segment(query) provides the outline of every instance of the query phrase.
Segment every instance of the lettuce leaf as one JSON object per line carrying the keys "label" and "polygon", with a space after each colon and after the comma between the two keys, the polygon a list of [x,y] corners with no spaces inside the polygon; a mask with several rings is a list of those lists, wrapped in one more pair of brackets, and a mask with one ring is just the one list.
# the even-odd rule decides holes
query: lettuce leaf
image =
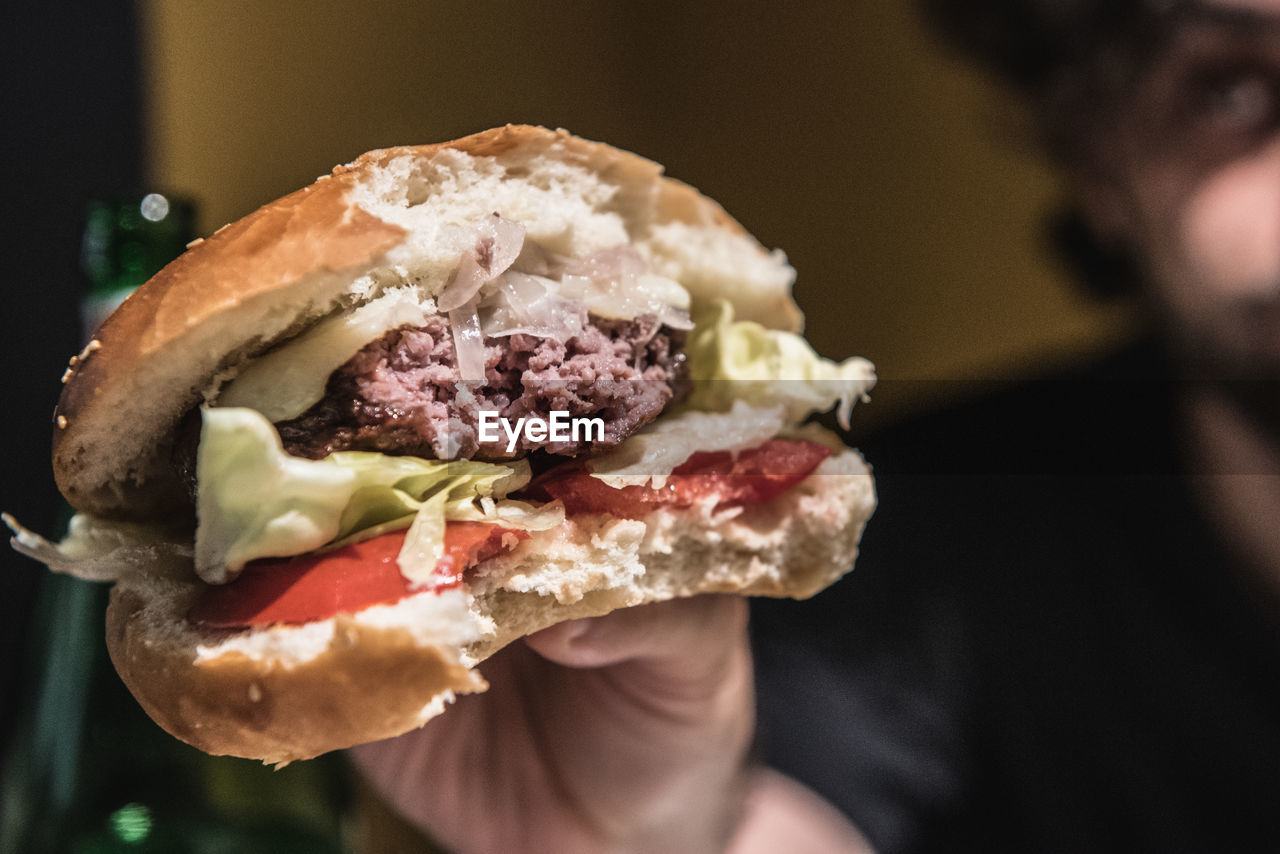
{"label": "lettuce leaf", "polygon": [[783,406],[790,421],[798,421],[815,412],[827,411],[838,404],[838,418],[847,430],[851,409],[856,401],[865,400],[876,379],[872,364],[863,358],[851,358],[839,363],[820,357],[799,334],[770,329],[751,321],[734,321],[732,307],[726,300],[719,300],[710,315],[699,318],[695,330],[691,333],[687,349],[694,392],[684,405],[688,409],[727,413],[738,400],[755,407]]}
{"label": "lettuce leaf", "polygon": [[538,516],[507,508],[508,521],[498,507],[518,502],[496,501],[529,481],[528,463],[498,464],[468,461],[440,461],[368,452],[339,452],[317,461],[288,456],[273,425],[254,409],[205,407],[197,463],[198,496],[195,559],[197,573],[208,583],[226,583],[250,560],[262,557],[284,557],[347,543],[389,531],[414,526],[399,559],[402,572],[412,580],[425,580],[432,572],[441,549],[445,520],[480,518],[524,527],[556,525],[555,508]]}
{"label": "lettuce leaf", "polygon": [[787,426],[783,407],[756,408],[739,399],[725,413],[687,410],[657,419],[607,453],[590,461],[591,475],[616,489],[634,485],[662,488],[671,472],[698,452],[735,451],[756,447],[778,435]]}
{"label": "lettuce leaf", "polygon": [[60,542],[54,543],[24,527],[8,513],[0,516],[13,533],[11,544],[16,551],[46,564],[51,571],[69,575],[88,581],[116,581],[137,573],[180,576],[190,572],[191,550],[188,536],[179,530],[170,531],[133,523],[98,519],[87,514],[77,513],[70,520],[66,534]]}

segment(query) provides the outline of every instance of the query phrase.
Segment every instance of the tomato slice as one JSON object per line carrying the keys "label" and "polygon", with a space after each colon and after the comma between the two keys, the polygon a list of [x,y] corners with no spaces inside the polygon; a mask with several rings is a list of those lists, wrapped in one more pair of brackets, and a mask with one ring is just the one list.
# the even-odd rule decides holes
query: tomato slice
{"label": "tomato slice", "polygon": [[514,546],[508,534],[519,540],[528,539],[528,532],[480,522],[451,522],[446,525],[444,550],[433,578],[416,587],[401,574],[396,560],[406,534],[405,530],[381,535],[327,552],[282,559],[264,559],[250,562],[236,579],[229,584],[207,586],[187,616],[191,621],[210,628],[255,627],[278,623],[300,624],[360,610],[376,604],[388,604],[424,590],[441,590],[460,585],[465,570]]}
{"label": "tomato slice", "polygon": [[639,518],[661,507],[682,508],[710,499],[718,506],[744,506],[765,503],[777,497],[810,475],[832,453],[829,448],[808,440],[775,439],[734,455],[729,452],[706,452],[696,454],[674,470],[662,487],[630,486],[617,489],[590,475],[583,466],[555,468],[537,480],[528,490],[531,495],[562,500],[568,515],[587,513],[604,513],[623,518]]}

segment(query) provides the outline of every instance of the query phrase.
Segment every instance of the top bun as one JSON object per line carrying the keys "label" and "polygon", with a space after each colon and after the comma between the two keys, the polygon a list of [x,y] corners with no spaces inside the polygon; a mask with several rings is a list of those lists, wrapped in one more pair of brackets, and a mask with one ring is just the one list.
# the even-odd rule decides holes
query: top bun
{"label": "top bun", "polygon": [[661,165],[625,151],[544,128],[509,125],[442,144],[375,150],[199,241],[126,300],[72,363],[55,413],[54,472],[60,491],[77,510],[110,519],[161,520],[185,506],[181,485],[169,461],[178,424],[186,412],[208,400],[251,358],[331,312],[365,302],[386,287],[410,280],[437,294],[475,237],[466,226],[496,212],[525,226],[529,238],[558,253],[579,255],[625,243],[633,245],[657,272],[679,281],[692,295],[694,311],[717,297],[730,299],[738,317],[797,331],[802,318],[790,295],[794,273],[780,252],[768,252],[714,202],[682,183],[663,176]]}

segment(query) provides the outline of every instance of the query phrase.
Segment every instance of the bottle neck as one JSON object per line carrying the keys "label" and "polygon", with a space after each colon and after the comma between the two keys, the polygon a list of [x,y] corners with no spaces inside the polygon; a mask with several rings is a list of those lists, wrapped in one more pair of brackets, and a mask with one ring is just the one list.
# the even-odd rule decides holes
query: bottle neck
{"label": "bottle neck", "polygon": [[82,321],[86,340],[128,295],[181,253],[194,236],[194,205],[186,199],[152,192],[135,194],[94,201],[88,206],[82,245],[81,264],[88,285],[82,305]]}

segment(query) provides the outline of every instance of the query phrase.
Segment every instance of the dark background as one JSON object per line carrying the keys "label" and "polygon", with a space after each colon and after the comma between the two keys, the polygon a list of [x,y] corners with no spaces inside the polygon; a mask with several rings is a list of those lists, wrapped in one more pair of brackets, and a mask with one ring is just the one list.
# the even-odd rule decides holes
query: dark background
{"label": "dark background", "polygon": [[[41,532],[53,532],[60,506],[49,463],[52,412],[67,359],[81,347],[77,309],[83,281],[79,269],[79,247],[85,203],[91,198],[143,185],[146,161],[141,79],[135,10],[128,4],[88,3],[74,14],[34,2],[7,6],[0,50],[4,69],[3,160],[5,164],[3,316],[3,473],[0,477],[0,507]],[[0,559],[0,691],[5,741],[17,710],[28,705],[27,682],[20,676],[31,660],[23,644],[43,568],[5,549]]]}

